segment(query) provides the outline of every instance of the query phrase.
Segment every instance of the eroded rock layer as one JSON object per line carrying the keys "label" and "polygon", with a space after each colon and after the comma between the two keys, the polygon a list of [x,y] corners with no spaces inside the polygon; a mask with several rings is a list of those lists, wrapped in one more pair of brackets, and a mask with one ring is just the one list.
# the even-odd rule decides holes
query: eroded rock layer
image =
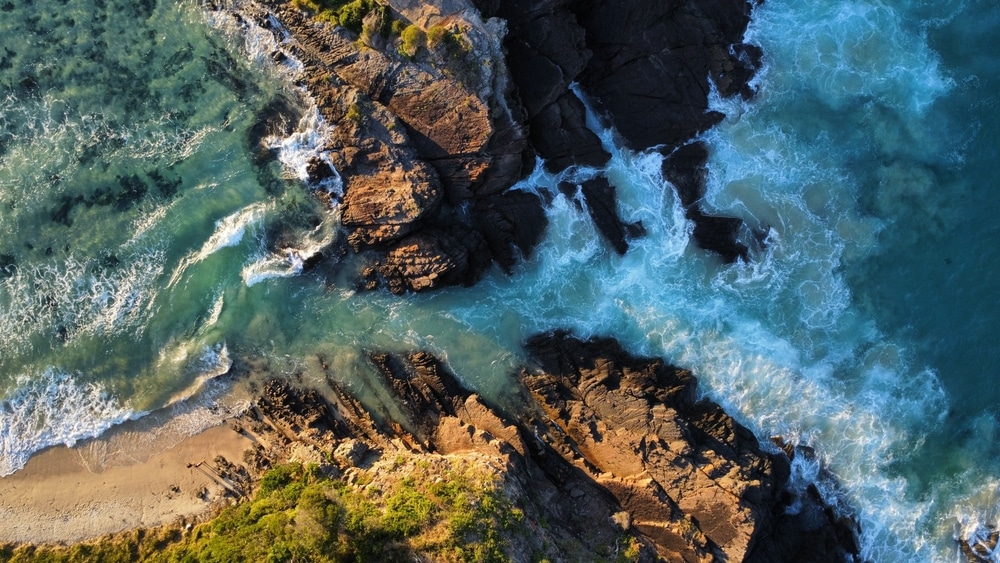
{"label": "eroded rock layer", "polygon": [[370,353],[369,358],[398,408],[380,424],[346,391],[335,385],[325,398],[274,380],[264,388],[247,429],[267,425],[283,438],[277,447],[261,448],[259,458],[311,460],[340,475],[358,468],[381,467],[381,461],[409,456],[469,456],[497,471],[515,505],[523,508],[536,533],[509,555],[517,561],[544,556],[558,560],[581,560],[604,556],[622,533],[634,534],[641,541],[640,560],[695,561],[841,561],[857,559],[856,525],[826,505],[814,488],[798,495],[788,487],[789,459],[785,454],[764,452],[753,435],[712,402],[697,399],[696,382],[690,373],[656,359],[631,357],[612,339],[581,340],[559,332],[535,336],[526,343],[534,365],[516,376],[521,401],[503,410],[466,389],[441,361],[424,351],[405,354]]}

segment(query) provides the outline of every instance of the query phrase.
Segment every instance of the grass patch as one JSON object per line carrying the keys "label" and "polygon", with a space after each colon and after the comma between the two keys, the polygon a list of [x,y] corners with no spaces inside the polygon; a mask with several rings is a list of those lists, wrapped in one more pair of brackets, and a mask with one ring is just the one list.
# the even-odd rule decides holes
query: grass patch
{"label": "grass patch", "polygon": [[275,562],[301,561],[305,562],[414,560],[420,556],[437,560],[489,562],[508,561],[509,542],[526,534],[523,513],[506,497],[496,477],[468,462],[438,462],[436,470],[397,463],[398,478],[378,482],[385,490],[378,490],[371,479],[358,479],[354,485],[325,477],[318,470],[295,463],[276,466],[262,477],[259,490],[253,499],[225,509],[214,519],[184,534],[179,530],[137,531],[94,542],[61,548],[0,545],[0,560],[21,563],[133,562],[142,561],[179,563],[248,561]]}

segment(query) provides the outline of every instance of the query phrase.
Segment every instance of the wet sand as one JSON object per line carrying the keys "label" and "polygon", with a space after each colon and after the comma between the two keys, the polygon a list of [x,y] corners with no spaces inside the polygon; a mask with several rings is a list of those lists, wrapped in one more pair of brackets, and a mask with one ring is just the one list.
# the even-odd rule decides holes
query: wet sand
{"label": "wet sand", "polygon": [[75,542],[139,527],[151,527],[194,520],[209,513],[215,505],[231,501],[225,497],[226,485],[206,464],[220,455],[237,464],[252,441],[224,425],[215,426],[163,448],[163,444],[177,440],[159,436],[148,429],[134,429],[126,425],[109,435],[82,443],[72,448],[62,446],[50,448],[32,457],[24,468],[0,480],[0,542],[33,543],[52,543]]}

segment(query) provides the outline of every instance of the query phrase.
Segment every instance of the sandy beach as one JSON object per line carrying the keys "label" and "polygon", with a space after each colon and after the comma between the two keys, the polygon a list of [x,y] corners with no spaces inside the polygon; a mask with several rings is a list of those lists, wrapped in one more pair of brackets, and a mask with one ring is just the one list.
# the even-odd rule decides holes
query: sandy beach
{"label": "sandy beach", "polygon": [[139,527],[150,527],[193,520],[209,512],[215,503],[230,502],[225,497],[226,485],[208,464],[219,455],[237,464],[252,441],[224,425],[215,426],[162,448],[163,443],[172,441],[149,430],[126,424],[105,436],[71,447],[53,447],[34,456],[24,468],[0,480],[0,542],[55,543],[74,542]]}

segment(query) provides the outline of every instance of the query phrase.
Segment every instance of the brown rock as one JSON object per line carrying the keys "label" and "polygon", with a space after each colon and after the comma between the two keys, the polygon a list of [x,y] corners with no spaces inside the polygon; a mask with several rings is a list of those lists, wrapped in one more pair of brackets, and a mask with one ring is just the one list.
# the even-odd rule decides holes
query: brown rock
{"label": "brown rock", "polygon": [[[840,521],[818,496],[804,501],[815,514],[786,515],[788,459],[762,452],[755,437],[712,402],[695,400],[695,381],[688,372],[666,365],[661,360],[630,357],[611,339],[594,339],[584,342],[563,333],[551,333],[530,338],[526,346],[538,364],[538,371],[522,373],[522,379],[544,414],[534,423],[545,426],[556,450],[614,494],[634,519],[634,526],[654,541],[661,556],[669,560],[794,561],[840,561],[857,552],[855,528]],[[788,535],[812,538],[807,542],[783,540]]]}
{"label": "brown rock", "polygon": [[449,285],[471,285],[489,264],[489,247],[478,232],[461,224],[456,224],[449,227],[430,227],[403,239],[389,250],[379,271],[392,293],[401,293],[405,291],[425,291]]}

